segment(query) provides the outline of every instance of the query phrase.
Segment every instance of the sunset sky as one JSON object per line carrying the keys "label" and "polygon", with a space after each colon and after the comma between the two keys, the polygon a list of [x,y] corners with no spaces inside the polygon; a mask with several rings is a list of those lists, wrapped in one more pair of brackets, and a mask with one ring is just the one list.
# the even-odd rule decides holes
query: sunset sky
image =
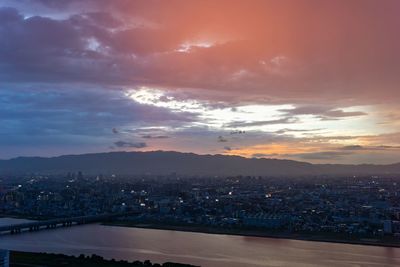
{"label": "sunset sky", "polygon": [[0,158],[6,159],[18,156],[48,156],[97,152],[170,150],[203,154],[221,154],[251,157],[281,158],[320,163],[394,163],[400,160],[400,0],[274,0],[153,1],[117,0],[0,0]]}

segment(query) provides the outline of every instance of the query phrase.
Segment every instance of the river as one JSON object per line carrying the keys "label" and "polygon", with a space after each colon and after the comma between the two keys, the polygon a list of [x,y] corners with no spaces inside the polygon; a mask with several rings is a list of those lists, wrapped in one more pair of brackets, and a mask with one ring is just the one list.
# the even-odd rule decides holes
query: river
{"label": "river", "polygon": [[[73,255],[86,254],[97,254],[107,258],[123,259],[131,261],[148,259],[154,262],[162,263],[168,261],[187,263],[209,267],[241,267],[278,266],[313,266],[317,267],[326,266],[372,266],[376,267],[393,266],[400,266],[400,248],[381,247],[332,243],[280,239],[196,233],[165,230],[159,230],[106,226],[95,224],[24,233],[19,235],[0,235],[0,248],[20,251],[61,253]],[[0,225],[23,222],[18,220],[0,218]]]}

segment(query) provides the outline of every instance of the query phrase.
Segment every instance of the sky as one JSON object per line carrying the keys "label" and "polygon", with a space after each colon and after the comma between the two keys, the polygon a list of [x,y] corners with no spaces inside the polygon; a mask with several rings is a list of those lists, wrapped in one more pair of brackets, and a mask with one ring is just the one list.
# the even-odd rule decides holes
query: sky
{"label": "sky", "polygon": [[0,158],[5,159],[21,156],[46,156],[116,151],[150,151],[161,150],[213,154],[236,155],[247,157],[289,159],[316,163],[387,164],[400,162],[400,1],[394,0],[211,0],[154,1],[150,0],[0,0]]}

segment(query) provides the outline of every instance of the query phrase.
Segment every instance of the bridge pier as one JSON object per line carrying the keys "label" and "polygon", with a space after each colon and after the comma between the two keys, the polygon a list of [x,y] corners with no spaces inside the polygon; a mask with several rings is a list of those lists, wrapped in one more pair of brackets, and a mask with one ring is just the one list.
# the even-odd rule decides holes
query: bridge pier
{"label": "bridge pier", "polygon": [[15,228],[11,229],[10,233],[12,234],[16,234],[21,233],[21,229],[19,228]]}

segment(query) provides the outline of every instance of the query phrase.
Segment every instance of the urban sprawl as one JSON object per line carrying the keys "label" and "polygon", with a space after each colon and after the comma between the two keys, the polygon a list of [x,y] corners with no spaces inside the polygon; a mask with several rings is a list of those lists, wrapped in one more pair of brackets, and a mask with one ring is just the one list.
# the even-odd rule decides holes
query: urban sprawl
{"label": "urban sprawl", "polygon": [[81,172],[71,172],[64,175],[32,175],[17,177],[2,177],[0,185],[0,211],[3,216],[15,216],[20,218],[45,219],[135,211],[139,214],[123,218],[126,223],[141,224],[206,227],[208,229],[253,230],[277,233],[300,233],[341,235],[361,237],[377,237],[390,236],[396,239],[400,232],[400,179],[392,176],[346,177],[300,177],[296,178],[278,177],[186,177],[175,174],[160,176],[145,175],[136,177],[122,177],[115,175],[86,175]]}

